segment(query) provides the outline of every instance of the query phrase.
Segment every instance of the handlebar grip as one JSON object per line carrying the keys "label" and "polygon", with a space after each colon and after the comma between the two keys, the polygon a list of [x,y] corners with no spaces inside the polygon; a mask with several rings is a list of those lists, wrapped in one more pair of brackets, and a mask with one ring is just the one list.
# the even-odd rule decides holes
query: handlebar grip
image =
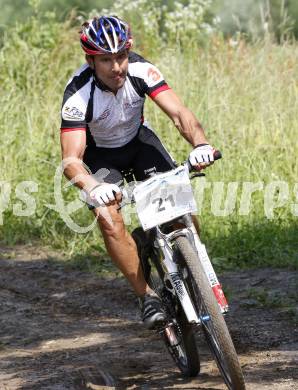
{"label": "handlebar grip", "polygon": [[222,153],[218,150],[214,150],[213,157],[214,155],[214,160],[218,160],[222,158]]}

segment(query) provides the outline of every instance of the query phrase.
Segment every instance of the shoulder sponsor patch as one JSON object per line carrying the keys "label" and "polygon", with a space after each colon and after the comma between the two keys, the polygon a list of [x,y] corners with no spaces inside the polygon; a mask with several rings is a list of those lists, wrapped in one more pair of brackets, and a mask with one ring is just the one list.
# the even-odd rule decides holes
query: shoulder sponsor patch
{"label": "shoulder sponsor patch", "polygon": [[161,79],[161,75],[158,71],[158,70],[151,67],[148,70],[147,74],[149,79],[150,79],[154,82],[159,81],[157,80]]}
{"label": "shoulder sponsor patch", "polygon": [[64,106],[62,111],[62,115],[63,119],[68,120],[83,120],[84,118],[84,113],[77,108],[75,107]]}

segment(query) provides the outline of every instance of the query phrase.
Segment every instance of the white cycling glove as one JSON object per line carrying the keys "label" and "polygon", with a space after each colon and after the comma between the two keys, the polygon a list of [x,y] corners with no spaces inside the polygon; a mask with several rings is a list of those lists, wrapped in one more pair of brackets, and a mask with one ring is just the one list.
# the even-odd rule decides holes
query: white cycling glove
{"label": "white cycling glove", "polygon": [[96,206],[104,206],[108,204],[112,201],[116,200],[116,194],[121,192],[120,188],[116,185],[114,184],[104,183],[97,186],[90,191],[89,196],[92,202]]}
{"label": "white cycling glove", "polygon": [[214,161],[214,150],[212,146],[208,144],[201,144],[197,146],[196,146],[191,152],[189,156],[189,161],[192,166],[195,166],[201,163],[206,163],[208,164]]}

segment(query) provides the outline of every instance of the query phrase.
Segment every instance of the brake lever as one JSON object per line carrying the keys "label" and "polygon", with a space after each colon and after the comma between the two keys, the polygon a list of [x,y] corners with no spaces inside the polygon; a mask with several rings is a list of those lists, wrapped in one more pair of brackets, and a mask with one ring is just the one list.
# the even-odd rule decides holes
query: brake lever
{"label": "brake lever", "polygon": [[206,176],[206,174],[202,172],[197,172],[199,173],[196,173],[190,176],[190,180],[191,180],[197,177],[202,177]]}

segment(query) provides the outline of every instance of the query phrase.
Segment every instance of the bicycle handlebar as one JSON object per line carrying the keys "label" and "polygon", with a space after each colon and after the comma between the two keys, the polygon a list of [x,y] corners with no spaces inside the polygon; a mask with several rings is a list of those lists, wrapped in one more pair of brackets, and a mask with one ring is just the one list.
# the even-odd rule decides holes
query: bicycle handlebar
{"label": "bicycle handlebar", "polygon": [[[128,192],[124,187],[121,192],[122,192],[123,198],[124,199],[130,199],[130,202],[133,202],[132,196],[132,192],[133,188],[131,188],[130,195]],[[218,150],[214,150],[214,160],[218,160],[222,158],[222,155],[220,151]],[[182,165],[186,165],[188,168],[189,172],[194,171],[195,171],[191,165],[189,161],[190,160],[186,160]]]}

